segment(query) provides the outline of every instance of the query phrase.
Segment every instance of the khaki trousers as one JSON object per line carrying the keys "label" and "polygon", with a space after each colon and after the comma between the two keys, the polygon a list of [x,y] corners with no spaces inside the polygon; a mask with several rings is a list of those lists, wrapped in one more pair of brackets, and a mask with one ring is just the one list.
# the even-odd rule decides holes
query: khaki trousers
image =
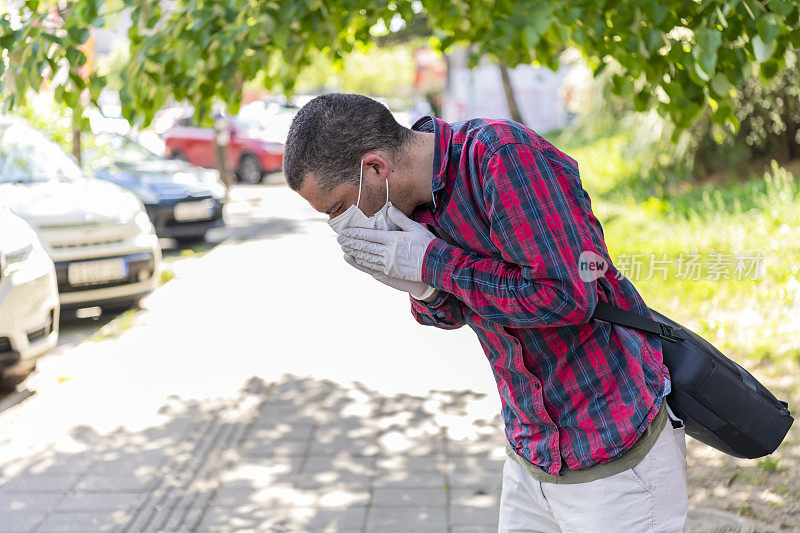
{"label": "khaki trousers", "polygon": [[675,533],[683,530],[688,508],[685,433],[683,422],[670,411],[668,421],[651,449],[640,462],[627,470],[604,478],[584,483],[566,484],[554,484],[535,480],[516,462],[507,457],[504,466],[499,518],[499,533],[543,532],[586,533],[645,533],[656,532]]}

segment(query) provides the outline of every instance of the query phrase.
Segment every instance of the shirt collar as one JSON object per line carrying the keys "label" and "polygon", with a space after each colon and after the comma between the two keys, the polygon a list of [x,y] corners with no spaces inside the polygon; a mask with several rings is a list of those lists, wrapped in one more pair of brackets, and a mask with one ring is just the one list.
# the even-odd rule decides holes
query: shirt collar
{"label": "shirt collar", "polygon": [[434,157],[432,169],[432,181],[433,201],[435,207],[436,205],[436,192],[444,188],[449,150],[452,133],[452,128],[447,122],[431,115],[427,115],[420,118],[412,125],[411,129],[416,131],[433,132],[435,136],[434,149]]}

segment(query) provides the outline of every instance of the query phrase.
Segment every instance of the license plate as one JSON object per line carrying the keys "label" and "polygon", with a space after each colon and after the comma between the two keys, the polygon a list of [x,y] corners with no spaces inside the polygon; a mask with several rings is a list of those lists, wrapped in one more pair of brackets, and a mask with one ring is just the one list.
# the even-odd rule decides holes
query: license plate
{"label": "license plate", "polygon": [[182,221],[208,219],[213,215],[214,207],[214,202],[210,199],[205,200],[190,202],[182,202],[175,205],[174,210],[174,217],[176,221]]}
{"label": "license plate", "polygon": [[105,283],[111,281],[115,281],[127,278],[128,274],[128,267],[124,259],[118,258],[80,262],[73,262],[68,265],[68,280],[71,285],[92,285]]}

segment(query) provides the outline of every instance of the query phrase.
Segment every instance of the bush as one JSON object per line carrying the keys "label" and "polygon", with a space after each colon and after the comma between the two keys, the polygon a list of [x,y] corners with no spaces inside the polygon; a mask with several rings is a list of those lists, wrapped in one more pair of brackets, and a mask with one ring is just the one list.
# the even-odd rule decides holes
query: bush
{"label": "bush", "polygon": [[642,113],[635,112],[631,103],[613,95],[610,89],[612,69],[591,82],[581,100],[581,110],[569,134],[573,140],[612,133],[624,133],[629,139],[623,156],[640,164],[640,185],[645,186],[649,194],[664,195],[666,187],[699,180],[713,174],[741,177],[743,172],[755,171],[759,175],[773,158],[781,163],[800,157],[800,51],[791,48],[784,56],[785,69],[765,85],[759,73],[754,71],[737,90],[735,114],[741,126],[736,133],[712,122],[713,109],[707,108],[690,127],[673,137],[674,127],[668,120],[659,116],[655,109]]}

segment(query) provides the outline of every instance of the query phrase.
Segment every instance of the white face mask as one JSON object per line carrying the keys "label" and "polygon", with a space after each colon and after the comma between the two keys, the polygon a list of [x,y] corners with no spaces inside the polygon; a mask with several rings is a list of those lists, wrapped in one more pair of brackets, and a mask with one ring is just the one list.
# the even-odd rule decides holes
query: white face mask
{"label": "white face mask", "polygon": [[363,159],[361,165],[359,183],[359,191],[357,203],[351,206],[341,214],[328,221],[328,225],[339,235],[343,229],[353,227],[393,231],[402,229],[388,218],[388,207],[393,204],[389,201],[388,178],[386,181],[386,186],[387,190],[386,201],[382,208],[371,217],[367,217],[359,207],[363,174]]}

